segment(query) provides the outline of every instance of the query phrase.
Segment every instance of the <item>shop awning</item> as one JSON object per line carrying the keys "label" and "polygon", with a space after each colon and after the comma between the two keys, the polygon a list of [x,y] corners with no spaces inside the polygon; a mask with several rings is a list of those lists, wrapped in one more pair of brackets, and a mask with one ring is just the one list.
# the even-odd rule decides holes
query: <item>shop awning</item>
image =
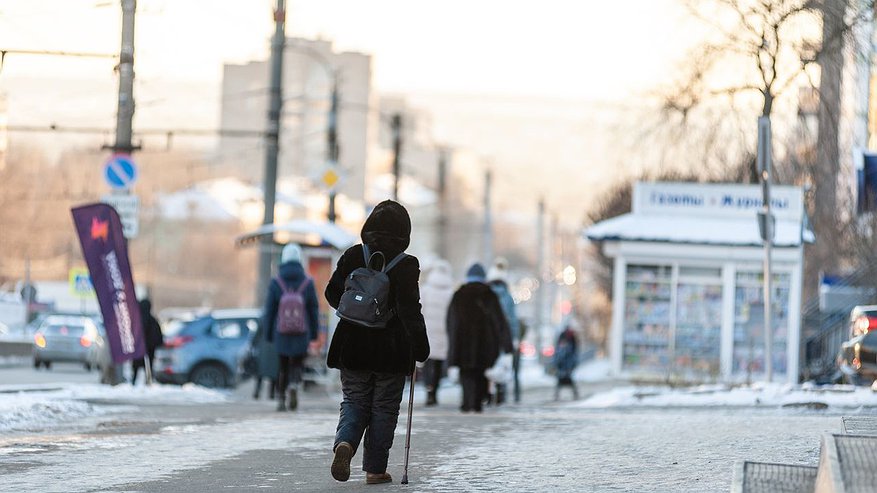
{"label": "shop awning", "polygon": [[[584,236],[593,241],[609,240],[632,241],[644,241],[733,246],[759,246],[763,244],[760,236],[756,216],[750,219],[735,217],[707,217],[628,213],[593,225],[585,230]],[[781,247],[799,247],[803,242],[810,243],[816,241],[812,231],[801,227],[801,222],[793,220],[777,220],[774,245]]]}
{"label": "shop awning", "polygon": [[264,225],[251,232],[237,237],[236,241],[238,245],[246,245],[253,244],[264,236],[274,237],[275,233],[286,233],[290,235],[292,241],[315,246],[329,246],[341,250],[347,249],[358,241],[358,237],[350,233],[336,224],[320,221],[313,221],[298,219],[285,223]]}

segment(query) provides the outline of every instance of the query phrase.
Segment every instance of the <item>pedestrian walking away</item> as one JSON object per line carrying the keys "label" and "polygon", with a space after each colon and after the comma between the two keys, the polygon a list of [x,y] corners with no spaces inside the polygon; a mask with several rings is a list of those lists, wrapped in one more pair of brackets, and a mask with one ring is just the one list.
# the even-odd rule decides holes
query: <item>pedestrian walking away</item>
{"label": "pedestrian walking away", "polygon": [[458,367],[463,394],[461,408],[463,412],[481,412],[484,399],[487,393],[487,379],[484,371],[493,366],[502,351],[510,353],[512,349],[507,324],[498,300],[495,294],[485,281],[485,269],[477,263],[471,266],[467,272],[466,282],[454,294],[448,309],[447,320],[447,327],[449,342],[448,365]]}
{"label": "pedestrian walking away", "polygon": [[447,324],[447,312],[454,290],[450,264],[446,260],[438,259],[433,262],[424,276],[424,280],[421,290],[422,307],[430,349],[429,357],[423,369],[425,387],[427,391],[427,397],[426,406],[438,405],[437,393],[441,379],[445,370],[445,362],[447,358],[448,347]]}
{"label": "pedestrian walking away", "polygon": [[269,384],[269,392],[268,397],[270,401],[275,399],[278,384],[279,368],[279,358],[276,347],[276,342],[268,340],[265,335],[267,327],[263,321],[253,338],[252,346],[255,358],[255,381],[253,399],[259,399],[263,385],[263,380],[267,380]]}
{"label": "pedestrian walking away", "polygon": [[[384,323],[372,327],[341,316],[330,344],[327,361],[329,367],[339,369],[343,396],[333,448],[332,477],[339,481],[348,481],[350,474],[350,462],[363,442],[362,466],[368,485],[393,481],[387,467],[402,400],[406,376],[413,373],[415,361],[426,361],[430,351],[421,307],[418,282],[420,270],[417,258],[403,253],[410,243],[411,221],[406,209],[396,202],[388,200],[378,204],[365,221],[361,234],[362,243],[346,250],[339,260],[325,291],[326,298],[331,306],[338,309],[347,288],[351,288],[371,259],[383,257],[384,261],[371,266],[383,271],[390,284],[385,299],[367,301],[377,307],[386,303],[390,310]],[[374,275],[370,281],[380,281],[381,275]]]}
{"label": "pedestrian walking away", "polygon": [[[154,363],[155,352],[157,348],[163,344],[163,336],[160,324],[151,312],[152,306],[150,299],[144,297],[139,303],[141,317],[145,340],[146,353],[145,358],[148,358],[151,371],[155,368]],[[145,367],[144,357],[133,361],[132,362],[132,386],[136,383],[137,377],[140,369]]]}
{"label": "pedestrian walking away", "polygon": [[578,363],[578,348],[577,339],[575,333],[570,326],[566,326],[559,336],[555,348],[552,364],[556,373],[557,381],[554,398],[555,400],[559,400],[561,387],[567,386],[571,388],[574,400],[578,400],[578,393],[577,388],[573,379],[573,373]]}
{"label": "pedestrian walking away", "polygon": [[274,341],[278,360],[277,411],[298,409],[298,388],[301,383],[304,364],[310,342],[317,340],[319,332],[318,301],[313,281],[305,273],[301,262],[302,252],[299,245],[292,243],[283,247],[278,274],[270,283],[264,307],[263,324],[267,341]]}
{"label": "pedestrian walking away", "polygon": [[519,344],[519,324],[516,312],[516,306],[508,285],[508,261],[499,256],[488,271],[487,277],[489,285],[497,297],[507,324],[512,345],[513,351],[509,359],[509,371],[497,371],[493,373],[500,377],[492,379],[493,387],[493,402],[497,405],[502,404],[506,398],[508,384],[513,382],[516,402],[520,401],[520,392],[517,368],[519,364],[518,352]]}

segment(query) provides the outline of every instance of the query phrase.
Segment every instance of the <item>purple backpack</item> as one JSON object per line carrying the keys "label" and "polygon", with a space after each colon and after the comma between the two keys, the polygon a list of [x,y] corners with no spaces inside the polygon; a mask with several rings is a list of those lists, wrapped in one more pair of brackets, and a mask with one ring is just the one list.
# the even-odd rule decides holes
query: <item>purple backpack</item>
{"label": "purple backpack", "polygon": [[281,277],[277,276],[275,279],[282,291],[278,306],[276,321],[276,327],[277,333],[287,335],[303,335],[307,333],[308,329],[305,312],[305,303],[303,295],[303,290],[311,280],[307,276],[295,290],[289,289]]}

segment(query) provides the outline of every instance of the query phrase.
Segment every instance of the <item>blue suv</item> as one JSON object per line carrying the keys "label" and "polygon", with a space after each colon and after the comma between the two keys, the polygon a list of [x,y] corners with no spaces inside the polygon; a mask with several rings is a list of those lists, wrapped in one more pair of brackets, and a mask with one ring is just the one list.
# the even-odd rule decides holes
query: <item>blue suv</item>
{"label": "blue suv", "polygon": [[158,382],[180,384],[191,382],[201,386],[215,388],[231,387],[237,384],[240,378],[238,370],[241,357],[249,349],[252,338],[258,329],[260,323],[261,309],[223,309],[212,311],[205,315],[187,322],[178,324],[178,330],[170,329],[165,335],[164,344],[156,350],[154,375]]}

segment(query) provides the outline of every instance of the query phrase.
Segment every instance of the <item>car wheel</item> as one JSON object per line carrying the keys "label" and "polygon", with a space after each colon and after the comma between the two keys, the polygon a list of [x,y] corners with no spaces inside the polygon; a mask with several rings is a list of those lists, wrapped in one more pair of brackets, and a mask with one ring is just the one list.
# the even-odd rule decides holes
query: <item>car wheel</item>
{"label": "car wheel", "polygon": [[226,369],[220,365],[215,363],[206,363],[197,366],[190,374],[190,381],[197,385],[209,388],[223,388],[228,386],[228,377]]}

